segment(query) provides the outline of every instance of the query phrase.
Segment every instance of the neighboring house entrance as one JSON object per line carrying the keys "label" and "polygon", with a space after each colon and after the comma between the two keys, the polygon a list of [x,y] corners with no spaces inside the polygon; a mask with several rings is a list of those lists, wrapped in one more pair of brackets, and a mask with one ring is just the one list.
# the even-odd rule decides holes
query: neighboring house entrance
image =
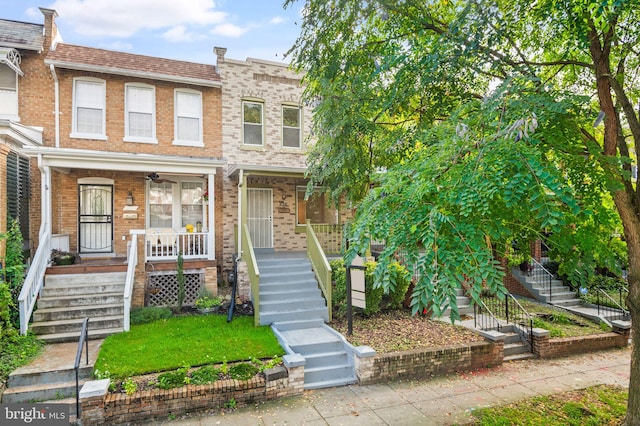
{"label": "neighboring house entrance", "polygon": [[254,248],[273,248],[273,217],[272,190],[261,188],[248,188],[247,191],[247,223],[252,243]]}
{"label": "neighboring house entrance", "polygon": [[109,253],[113,252],[113,185],[95,184],[79,184],[79,253]]}

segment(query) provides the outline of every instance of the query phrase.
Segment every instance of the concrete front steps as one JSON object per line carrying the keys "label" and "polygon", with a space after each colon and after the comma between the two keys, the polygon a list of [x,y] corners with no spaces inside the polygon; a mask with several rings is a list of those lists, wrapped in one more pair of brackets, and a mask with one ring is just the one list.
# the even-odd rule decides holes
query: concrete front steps
{"label": "concrete front steps", "polygon": [[575,292],[572,292],[568,286],[564,286],[561,280],[551,279],[551,294],[549,291],[549,285],[548,278],[540,272],[535,272],[541,267],[535,263],[534,270],[530,275],[515,268],[512,271],[513,276],[517,278],[524,287],[538,300],[542,302],[563,307],[577,306],[581,305],[581,300],[576,296]]}
{"label": "concrete front steps", "polygon": [[[460,316],[465,315],[473,315],[474,311],[473,307],[471,304],[471,299],[465,295],[465,291],[461,288],[457,288],[457,294],[456,299],[458,310]],[[448,306],[442,313],[442,318],[448,318],[451,310]]]}
{"label": "concrete front steps", "polygon": [[299,354],[305,359],[304,376],[304,389],[312,389],[350,385],[358,382],[354,368],[352,346],[336,331],[325,324],[323,320],[319,319],[311,320],[279,322],[272,324],[273,331],[288,354]]}
{"label": "concrete front steps", "polygon": [[276,322],[295,321],[320,318],[328,322],[328,309],[317,282],[309,260],[296,254],[291,254],[292,257],[266,258],[258,258],[257,262],[260,273],[260,325],[267,325]]}
{"label": "concrete front steps", "polygon": [[41,339],[49,343],[77,341],[80,334],[83,319],[89,317],[89,338],[103,338],[109,335],[123,331],[124,315],[124,291],[126,272],[104,272],[87,274],[49,274],[45,276],[45,284],[33,315],[33,322],[29,328]]}
{"label": "concrete front steps", "polygon": [[517,331],[515,326],[510,324],[501,327],[500,332],[506,335],[504,342],[504,361],[514,361],[526,359],[535,358],[535,355],[531,351],[529,343],[523,340],[523,338]]}
{"label": "concrete front steps", "polygon": [[[1,399],[2,404],[25,403],[47,403],[64,404],[69,406],[69,413],[72,417],[76,415],[76,382],[74,365],[77,348],[77,343],[69,342],[70,343],[49,344],[45,347],[44,352],[27,365],[18,368],[9,375],[6,388],[3,393]],[[81,363],[78,370],[79,388],[86,382],[92,379],[92,372],[102,341],[90,341],[89,346],[89,364],[86,363],[86,352],[82,353]]]}
{"label": "concrete front steps", "polygon": [[270,324],[280,343],[288,354],[297,354],[304,358],[304,389],[311,389],[349,385],[357,382],[353,359],[353,348],[342,335],[325,324],[328,320],[328,308],[310,264],[304,253],[278,253],[270,256],[259,256],[257,260],[260,276],[260,324]]}

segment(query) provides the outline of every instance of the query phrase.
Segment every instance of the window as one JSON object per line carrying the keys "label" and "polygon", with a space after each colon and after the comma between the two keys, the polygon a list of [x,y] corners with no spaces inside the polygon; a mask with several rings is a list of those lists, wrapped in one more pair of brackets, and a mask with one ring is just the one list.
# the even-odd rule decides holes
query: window
{"label": "window", "polygon": [[157,183],[150,181],[148,198],[149,202],[149,228],[157,228],[184,229],[187,224],[191,224],[195,227],[198,222],[205,223],[204,216],[203,195],[205,191],[205,181],[182,180],[163,175],[173,181]]}
{"label": "window", "polygon": [[89,80],[83,79],[75,79],[74,84],[73,106],[74,119],[73,131],[71,137],[102,139],[106,139],[105,128],[105,81],[94,79]]}
{"label": "window", "polygon": [[20,156],[13,152],[9,152],[6,159],[6,194],[7,198],[6,213],[7,217],[18,220],[23,238],[23,248],[29,248],[29,214],[31,193],[30,166],[28,158]]}
{"label": "window", "polygon": [[284,147],[297,148],[301,148],[301,141],[300,108],[291,106],[283,106],[282,110],[283,130],[283,138],[282,142]]}
{"label": "window", "polygon": [[176,90],[175,95],[175,139],[174,143],[181,145],[199,146],[203,145],[202,136],[202,100],[201,93],[193,91]]}
{"label": "window", "polygon": [[6,117],[17,118],[18,114],[17,75],[15,71],[4,64],[0,63],[0,117]]}
{"label": "window", "polygon": [[150,86],[127,84],[125,87],[125,140],[135,142],[148,142],[157,143],[155,136],[155,91],[154,87]]}
{"label": "window", "polygon": [[310,198],[305,200],[306,190],[306,186],[298,186],[296,189],[296,197],[297,207],[296,212],[298,225],[305,225],[309,219],[314,224],[338,224],[338,217],[337,210],[328,207],[328,203],[324,192],[321,192],[320,189],[316,189]]}
{"label": "window", "polygon": [[243,143],[246,145],[263,146],[263,104],[258,102],[243,101]]}
{"label": "window", "polygon": [[182,212],[181,221],[182,221],[181,226],[185,227],[188,223],[195,226],[197,222],[203,222],[203,182],[181,182],[181,214]]}
{"label": "window", "polygon": [[173,228],[173,193],[172,184],[167,182],[160,183],[150,182],[149,193],[149,228]]}

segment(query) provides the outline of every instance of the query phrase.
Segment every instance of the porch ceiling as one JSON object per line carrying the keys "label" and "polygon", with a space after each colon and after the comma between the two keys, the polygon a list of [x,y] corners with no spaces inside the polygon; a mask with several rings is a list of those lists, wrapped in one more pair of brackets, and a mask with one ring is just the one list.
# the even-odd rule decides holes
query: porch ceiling
{"label": "porch ceiling", "polygon": [[179,173],[216,174],[216,168],[226,165],[226,160],[212,157],[186,157],[99,151],[68,149],[45,147],[26,147],[22,150],[26,155],[39,158],[39,162],[43,166],[59,168],[104,170],[127,171],[152,171],[162,173]]}
{"label": "porch ceiling", "polygon": [[233,177],[240,174],[241,169],[245,175],[279,176],[288,177],[304,177],[308,168],[304,167],[286,167],[274,166],[254,165],[230,164],[228,172],[229,176]]}

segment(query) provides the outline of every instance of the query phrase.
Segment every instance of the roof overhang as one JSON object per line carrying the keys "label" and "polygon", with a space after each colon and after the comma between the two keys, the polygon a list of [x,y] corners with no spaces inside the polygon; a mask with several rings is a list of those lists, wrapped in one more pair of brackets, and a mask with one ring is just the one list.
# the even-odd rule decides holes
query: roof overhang
{"label": "roof overhang", "polygon": [[0,46],[0,62],[6,65],[14,71],[21,76],[25,76],[23,72],[20,68],[21,58],[19,53],[16,49],[9,47],[4,47]]}
{"label": "roof overhang", "polygon": [[55,148],[49,147],[25,147],[22,152],[30,157],[38,157],[41,165],[54,168],[71,169],[106,170],[115,171],[134,171],[187,174],[216,174],[216,169],[225,165],[227,160],[208,157],[186,157],[100,151]]}
{"label": "roof overhang", "polygon": [[26,126],[12,120],[0,119],[0,139],[4,140],[7,143],[17,148],[22,148],[26,146],[42,146],[42,139],[43,129],[41,128]]}
{"label": "roof overhang", "polygon": [[304,177],[307,171],[307,167],[285,167],[273,166],[253,165],[233,164],[228,166],[228,174],[231,178],[239,174],[241,169],[245,175],[273,176],[290,177]]}
{"label": "roof overhang", "polygon": [[222,83],[218,81],[178,76],[168,74],[134,70],[125,68],[107,67],[64,61],[45,59],[44,63],[58,68],[101,73],[123,76],[142,78],[196,85],[206,87],[222,87]]}

